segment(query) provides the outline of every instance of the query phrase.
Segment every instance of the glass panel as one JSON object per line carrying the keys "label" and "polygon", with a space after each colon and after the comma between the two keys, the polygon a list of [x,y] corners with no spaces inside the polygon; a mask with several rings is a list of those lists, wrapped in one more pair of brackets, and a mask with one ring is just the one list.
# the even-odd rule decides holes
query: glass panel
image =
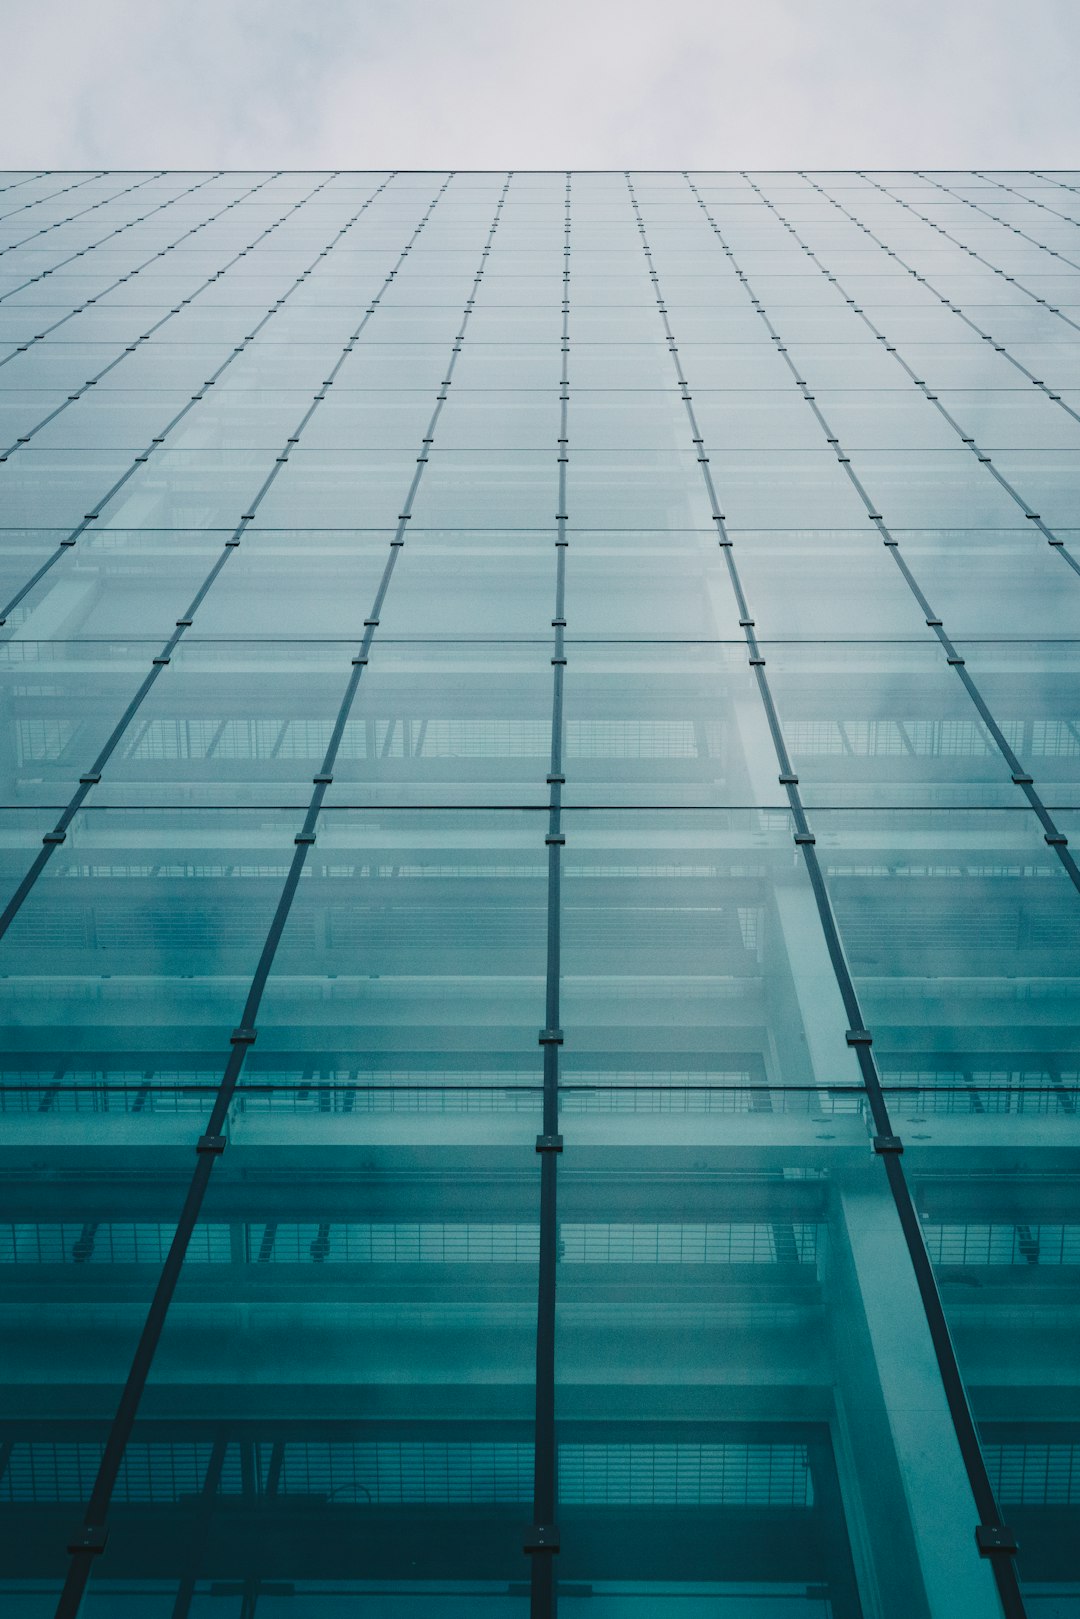
{"label": "glass panel", "polygon": [[847,645],[771,645],[765,648],[770,682],[790,756],[800,779],[804,802],[809,804],[916,805],[944,802],[1013,805],[1022,801],[1001,752],[940,645],[927,633],[927,644],[907,643]]}
{"label": "glass panel", "polygon": [[934,1084],[936,1075],[960,1093],[1047,1083],[1047,1066],[1072,1071],[1080,1055],[1071,1008],[1079,966],[1074,923],[1075,891],[1031,811],[866,812],[815,810],[826,883],[885,1079]]}
{"label": "glass panel", "polygon": [[[151,1080],[159,1065],[173,1070],[181,1053],[191,1066],[215,1066],[242,1011],[243,1001],[294,849],[292,819],[270,813],[84,810],[77,813],[0,943],[0,965],[8,1008],[8,1054],[18,1052],[30,1067],[57,1068],[56,1081],[66,1078],[69,1064],[81,1071],[122,1066],[129,1081]],[[6,850],[7,900],[41,846],[40,833],[28,853]],[[21,845],[26,833],[22,816],[15,824]]]}

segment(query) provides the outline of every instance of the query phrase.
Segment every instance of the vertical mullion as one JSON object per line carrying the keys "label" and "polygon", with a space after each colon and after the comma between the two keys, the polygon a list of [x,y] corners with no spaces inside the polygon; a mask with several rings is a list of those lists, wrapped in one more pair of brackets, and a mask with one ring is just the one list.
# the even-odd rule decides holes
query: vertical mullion
{"label": "vertical mullion", "polygon": [[221,1428],[215,1435],[199,1498],[197,1512],[197,1525],[194,1532],[194,1544],[188,1555],[188,1567],[180,1579],[173,1607],[171,1619],[189,1619],[190,1612],[199,1575],[198,1561],[210,1529],[224,1466],[225,1458],[230,1441],[225,1430]]}
{"label": "vertical mullion", "polygon": [[562,823],[565,644],[565,597],[568,511],[567,500],[571,238],[572,179],[569,170],[565,175],[559,398],[559,434],[557,444],[558,487],[555,540],[555,591],[552,651],[552,710],[548,784],[549,796],[546,845],[548,862],[545,1010],[545,1026],[540,1033],[543,1056],[543,1099],[542,1132],[535,1143],[541,1158],[540,1227],[537,1310],[533,1525],[525,1547],[531,1556],[531,1619],[553,1619],[557,1609],[557,1587],[553,1558],[559,1553],[557,1455],[555,1411],[555,1328],[558,1227],[557,1204],[557,1166],[563,1143],[559,1128],[560,1053],[563,1036],[561,1025],[561,857],[565,840]]}

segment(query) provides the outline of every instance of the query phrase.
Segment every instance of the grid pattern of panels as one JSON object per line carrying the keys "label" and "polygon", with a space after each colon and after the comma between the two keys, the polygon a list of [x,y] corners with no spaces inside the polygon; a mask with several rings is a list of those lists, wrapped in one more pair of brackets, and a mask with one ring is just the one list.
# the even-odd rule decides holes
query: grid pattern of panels
{"label": "grid pattern of panels", "polygon": [[[24,1618],[76,1619],[108,1534],[119,1581],[159,1563],[184,1619],[202,1577],[239,1579],[245,1619],[267,1602],[259,1580],[377,1580],[404,1601],[426,1582],[503,1581],[508,1613],[555,1614],[557,1582],[616,1582],[631,1605],[660,1589],[794,1590],[790,1612],[1023,1615],[1030,1594],[1080,1605],[1072,1458],[1078,1237],[1080,666],[1080,173],[0,172],[0,1254],[12,1367],[0,1412],[0,1487],[19,1576],[49,1592]],[[312,1515],[233,1525],[231,1564],[216,1545],[223,1498],[385,1507],[383,1544],[362,1533],[333,1548]],[[915,1366],[938,1471],[889,1410]],[[78,1503],[84,1525],[73,1541],[42,1511],[28,1537],[19,1504]],[[371,1437],[298,1438],[291,1422],[369,1422]],[[138,1556],[134,1507],[174,1524]],[[268,1425],[269,1440],[222,1436],[238,1412]],[[145,1436],[163,1413],[191,1424],[191,1439]],[[982,1414],[1024,1432],[984,1442]]]}

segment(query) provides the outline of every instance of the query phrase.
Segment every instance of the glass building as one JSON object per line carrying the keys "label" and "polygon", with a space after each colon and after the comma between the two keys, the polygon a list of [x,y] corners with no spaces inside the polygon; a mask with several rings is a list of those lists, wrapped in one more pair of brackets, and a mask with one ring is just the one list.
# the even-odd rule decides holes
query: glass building
{"label": "glass building", "polygon": [[0,1278],[0,1600],[11,1619],[526,1619],[759,1619],[1074,1619],[1080,1612],[1078,1051],[1080,706],[1080,173],[151,172],[0,175],[0,862]]}

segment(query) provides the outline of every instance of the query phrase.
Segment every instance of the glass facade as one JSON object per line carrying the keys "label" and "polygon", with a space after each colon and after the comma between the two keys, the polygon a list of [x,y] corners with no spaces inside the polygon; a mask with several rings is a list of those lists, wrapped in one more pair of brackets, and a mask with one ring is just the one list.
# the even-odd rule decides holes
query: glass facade
{"label": "glass facade", "polygon": [[1080,173],[177,172],[0,174],[0,1164],[0,1598],[10,1619],[473,1619],[869,1619],[1075,1619],[1080,1613],[1080,999]]}

